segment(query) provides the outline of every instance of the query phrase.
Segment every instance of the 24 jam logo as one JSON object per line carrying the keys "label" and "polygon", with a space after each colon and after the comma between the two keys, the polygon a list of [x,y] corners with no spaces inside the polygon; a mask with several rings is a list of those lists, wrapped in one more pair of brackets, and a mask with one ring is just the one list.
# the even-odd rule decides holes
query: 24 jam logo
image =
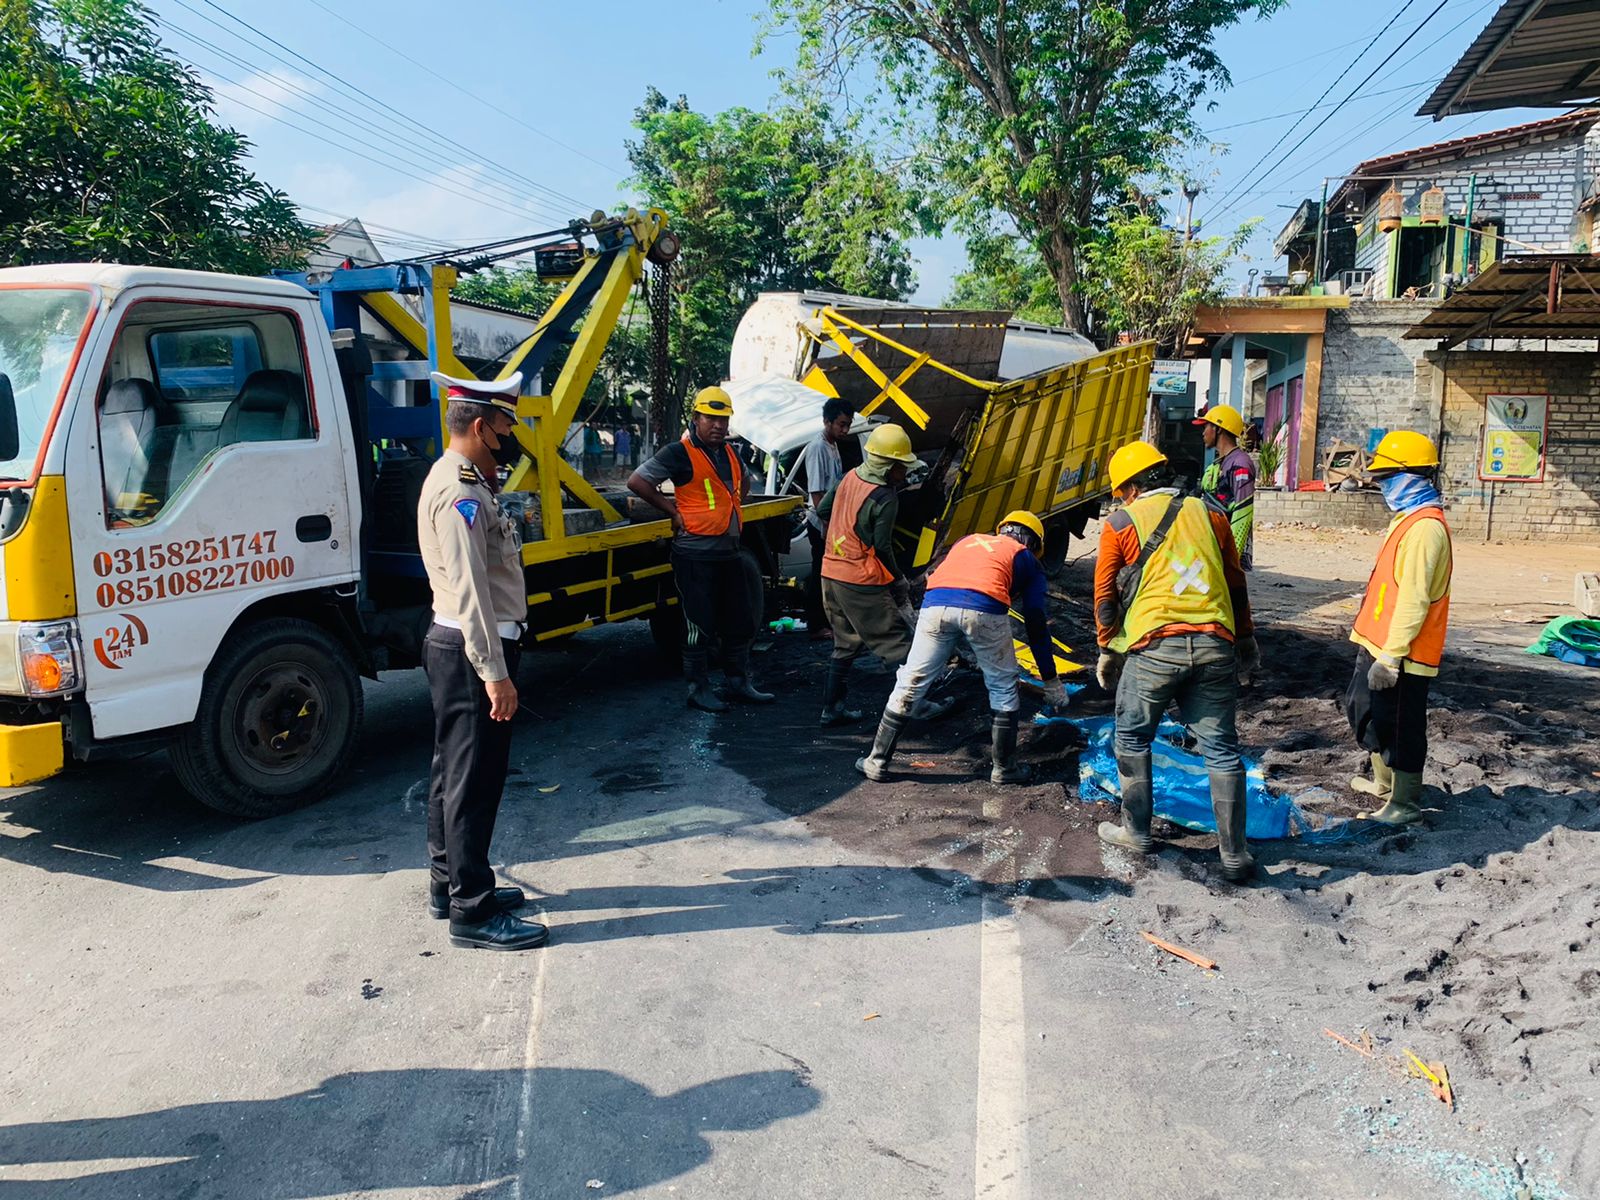
{"label": "24 jam logo", "polygon": [[149,643],[148,629],[141,619],[130,613],[119,613],[120,623],[108,627],[102,635],[95,638],[93,645],[96,657],[106,667],[113,670],[122,669],[124,662],[132,656],[136,649]]}

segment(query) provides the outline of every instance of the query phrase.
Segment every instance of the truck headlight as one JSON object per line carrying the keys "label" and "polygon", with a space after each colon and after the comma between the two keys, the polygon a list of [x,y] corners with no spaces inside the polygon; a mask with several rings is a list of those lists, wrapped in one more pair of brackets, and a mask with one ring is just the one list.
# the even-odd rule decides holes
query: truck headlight
{"label": "truck headlight", "polygon": [[77,690],[81,685],[83,676],[80,640],[75,621],[57,621],[53,622],[22,622],[17,627],[18,659],[26,695],[37,697],[60,695]]}

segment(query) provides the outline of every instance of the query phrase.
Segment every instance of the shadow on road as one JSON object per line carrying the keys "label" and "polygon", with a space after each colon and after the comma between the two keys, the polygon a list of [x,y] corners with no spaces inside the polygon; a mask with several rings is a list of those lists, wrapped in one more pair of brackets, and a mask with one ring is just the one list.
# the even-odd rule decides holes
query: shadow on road
{"label": "shadow on road", "polygon": [[[711,1132],[757,1130],[816,1109],[822,1096],[799,1071],[773,1070],[729,1076],[663,1096],[608,1070],[536,1068],[530,1071],[423,1069],[340,1074],[300,1093],[270,1099],[218,1101],[131,1115],[0,1127],[0,1165],[0,1181],[9,1200],[94,1200],[127,1197],[229,1196],[259,1200],[305,1200],[388,1189],[461,1187],[478,1200],[623,1194],[681,1176],[712,1159]],[[47,1164],[84,1164],[77,1178],[61,1178],[65,1171]],[[588,1180],[601,1180],[604,1190],[585,1191]]]}

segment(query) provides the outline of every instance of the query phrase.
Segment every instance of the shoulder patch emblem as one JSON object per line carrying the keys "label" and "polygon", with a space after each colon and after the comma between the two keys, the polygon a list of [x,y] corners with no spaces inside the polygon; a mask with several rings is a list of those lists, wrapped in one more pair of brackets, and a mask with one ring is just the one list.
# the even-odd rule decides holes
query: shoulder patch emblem
{"label": "shoulder patch emblem", "polygon": [[470,529],[474,526],[481,507],[481,501],[471,498],[465,498],[455,501],[453,506],[461,516]]}

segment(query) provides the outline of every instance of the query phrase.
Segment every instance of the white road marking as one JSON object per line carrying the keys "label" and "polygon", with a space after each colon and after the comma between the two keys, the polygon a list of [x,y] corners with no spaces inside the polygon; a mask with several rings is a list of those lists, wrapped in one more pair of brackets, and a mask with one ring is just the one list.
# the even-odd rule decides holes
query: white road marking
{"label": "white road marking", "polygon": [[[549,949],[548,945],[530,952],[539,956],[529,1001],[528,1022],[523,1054],[521,1091],[518,1111],[515,1150],[517,1172],[511,1189],[513,1200],[522,1200],[522,1182],[526,1169],[528,1131],[532,1122],[534,1068],[537,1060],[540,1022]],[[533,919],[548,925],[548,918],[541,908]]]}
{"label": "white road marking", "polygon": [[[1023,1200],[1030,1195],[1026,1107],[1026,1048],[1023,997],[1022,951],[1018,915],[1003,899],[988,892],[983,898],[980,931],[979,1030],[974,1184],[975,1196],[987,1200]],[[1000,805],[997,797],[985,799],[984,814],[989,821],[998,819]]]}

